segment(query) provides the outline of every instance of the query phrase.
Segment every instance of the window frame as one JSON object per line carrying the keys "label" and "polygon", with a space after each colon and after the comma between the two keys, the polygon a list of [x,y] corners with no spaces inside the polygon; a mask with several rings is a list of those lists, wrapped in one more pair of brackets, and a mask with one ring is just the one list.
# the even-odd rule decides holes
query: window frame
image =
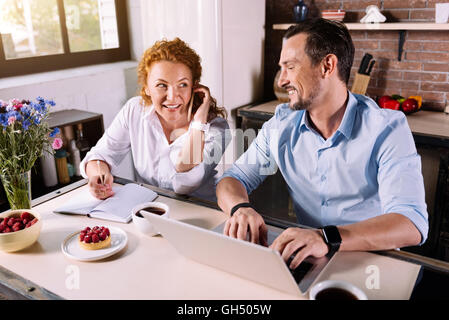
{"label": "window frame", "polygon": [[68,31],[66,25],[65,12],[63,0],[57,0],[58,9],[62,40],[64,53],[58,54],[6,60],[2,40],[0,36],[0,78],[29,74],[51,71],[84,66],[105,63],[130,60],[130,49],[126,0],[114,0],[116,12],[117,26],[119,44],[119,48],[97,50],[78,52],[70,52],[69,47]]}

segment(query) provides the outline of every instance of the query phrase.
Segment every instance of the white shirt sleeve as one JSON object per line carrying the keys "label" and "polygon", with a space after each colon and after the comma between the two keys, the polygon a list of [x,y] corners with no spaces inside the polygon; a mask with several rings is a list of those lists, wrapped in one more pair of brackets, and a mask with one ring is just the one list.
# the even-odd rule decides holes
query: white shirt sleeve
{"label": "white shirt sleeve", "polygon": [[116,116],[111,124],[98,142],[86,155],[80,164],[81,175],[87,179],[87,175],[85,169],[87,162],[93,160],[101,160],[106,162],[110,167],[112,175],[116,174],[117,167],[124,158],[130,149],[129,120],[132,104],[132,100],[129,100]]}
{"label": "white shirt sleeve", "polygon": [[186,172],[176,172],[175,165],[179,152],[173,152],[170,156],[170,165],[171,169],[166,171],[165,173],[170,174],[173,186],[173,191],[182,194],[187,194],[191,193],[200,187],[203,182],[213,177],[216,172],[215,167],[218,165],[227,146],[230,142],[232,137],[229,131],[229,125],[225,119],[218,117],[211,121],[210,127],[205,137],[205,143],[203,153],[203,161],[192,169]]}

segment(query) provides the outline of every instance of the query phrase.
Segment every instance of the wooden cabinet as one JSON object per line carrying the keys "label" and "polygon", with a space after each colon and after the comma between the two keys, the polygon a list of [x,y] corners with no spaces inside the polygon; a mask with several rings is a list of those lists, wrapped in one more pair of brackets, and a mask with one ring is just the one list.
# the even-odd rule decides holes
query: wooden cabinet
{"label": "wooden cabinet", "polygon": [[[63,127],[69,126],[73,127],[74,136],[76,140],[77,125],[82,123],[83,132],[85,137],[88,141],[90,146],[94,146],[104,133],[103,115],[101,114],[73,109],[68,109],[51,113],[48,121],[51,128],[57,127],[61,129],[61,133]],[[74,175],[71,178],[69,183],[63,184],[58,183],[57,185],[50,187],[45,187],[41,170],[40,160],[37,160],[32,170],[32,198],[34,199],[69,184],[82,179],[82,177]],[[3,187],[0,182],[0,212],[9,209],[9,205],[6,198]]]}

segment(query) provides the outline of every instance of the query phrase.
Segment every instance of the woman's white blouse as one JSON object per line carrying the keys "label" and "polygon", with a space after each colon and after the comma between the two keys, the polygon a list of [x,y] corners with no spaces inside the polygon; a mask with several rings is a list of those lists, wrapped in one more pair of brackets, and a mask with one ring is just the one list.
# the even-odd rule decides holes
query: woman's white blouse
{"label": "woman's white blouse", "polygon": [[98,159],[107,162],[111,168],[111,172],[114,176],[118,166],[127,153],[131,150],[137,181],[156,186],[165,189],[169,189],[181,194],[187,194],[197,197],[214,201],[215,197],[216,167],[230,141],[229,126],[225,119],[218,117],[211,121],[209,130],[205,134],[205,142],[203,154],[203,162],[186,172],[176,172],[175,163],[179,153],[187,141],[188,132],[184,133],[173,142],[169,144],[163,131],[161,124],[153,106],[145,107],[139,102],[143,100],[139,97],[132,97],[125,105],[116,116],[110,126],[96,145],[87,154],[80,165],[81,175],[86,178],[85,166],[88,161]]}

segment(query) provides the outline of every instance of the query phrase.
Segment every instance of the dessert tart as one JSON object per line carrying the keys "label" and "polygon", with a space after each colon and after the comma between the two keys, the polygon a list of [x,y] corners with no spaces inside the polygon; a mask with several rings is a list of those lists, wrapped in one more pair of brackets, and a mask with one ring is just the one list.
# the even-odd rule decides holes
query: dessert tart
{"label": "dessert tart", "polygon": [[110,246],[111,242],[111,238],[109,229],[103,226],[102,227],[96,226],[92,228],[87,227],[80,232],[80,235],[78,240],[80,247],[86,250],[96,250],[106,248]]}

